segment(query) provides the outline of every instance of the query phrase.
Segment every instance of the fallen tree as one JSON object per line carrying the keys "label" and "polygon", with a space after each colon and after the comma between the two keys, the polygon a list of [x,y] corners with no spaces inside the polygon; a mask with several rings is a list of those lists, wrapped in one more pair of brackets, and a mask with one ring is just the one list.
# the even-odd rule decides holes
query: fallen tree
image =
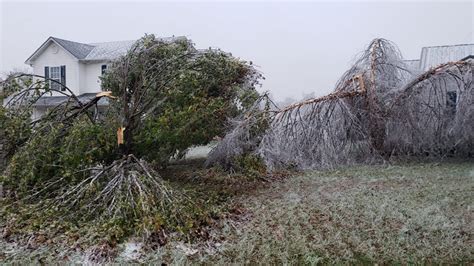
{"label": "fallen tree", "polygon": [[[267,112],[270,124],[258,138],[241,138],[235,133],[245,121],[258,121],[250,118],[241,119],[209,156],[208,164],[233,161],[224,156],[234,156],[230,150],[246,147],[251,143],[254,148],[246,153],[257,155],[263,160],[268,170],[295,167],[300,169],[317,168],[329,168],[341,165],[382,162],[394,157],[419,156],[445,157],[449,155],[463,157],[472,156],[474,124],[473,85],[473,61],[452,62],[440,66],[418,76],[410,72],[403,61],[400,53],[394,44],[384,39],[375,39],[356,62],[337,82],[334,92],[326,96],[307,100],[293,104],[281,109]],[[458,100],[453,104],[448,100],[454,93]],[[253,111],[246,116],[254,116],[261,113]]]}
{"label": "fallen tree", "polygon": [[[261,76],[251,65],[219,50],[197,50],[191,41],[185,38],[177,38],[169,41],[156,38],[152,35],[147,35],[135,43],[128,53],[114,62],[109,70],[102,78],[103,92],[84,102],[63,84],[59,84],[65,91],[51,89],[49,83],[55,81],[34,75],[19,74],[11,77],[1,84],[10,94],[6,107],[2,107],[10,120],[22,114],[30,116],[35,103],[44,96],[54,92],[68,96],[64,102],[52,108],[40,119],[28,122],[31,135],[16,146],[1,180],[8,198],[16,200],[13,204],[30,204],[35,206],[33,212],[44,213],[45,217],[58,216],[90,223],[94,221],[107,227],[119,227],[121,232],[119,237],[140,232],[149,232],[158,227],[181,228],[193,227],[193,215],[202,215],[208,210],[200,210],[181,192],[172,189],[161,177],[155,169],[166,165],[170,159],[185,152],[190,146],[205,144],[224,131],[228,119],[244,111],[259,96],[255,89]],[[26,76],[32,77],[34,81],[26,86],[20,85],[16,81]],[[104,110],[100,111],[97,104],[105,99],[109,102]]]}

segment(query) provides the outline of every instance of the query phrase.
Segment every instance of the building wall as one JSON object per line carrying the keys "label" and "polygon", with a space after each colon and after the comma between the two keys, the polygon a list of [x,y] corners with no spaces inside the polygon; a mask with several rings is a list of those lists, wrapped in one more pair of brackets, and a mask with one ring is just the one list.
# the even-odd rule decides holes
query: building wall
{"label": "building wall", "polygon": [[86,64],[80,63],[85,66],[85,72],[86,74],[84,79],[83,80],[84,84],[81,88],[81,93],[96,93],[101,91],[101,84],[100,80],[101,72],[101,66],[106,63],[90,63]]}
{"label": "building wall", "polygon": [[79,73],[79,94],[82,94],[87,85],[86,84],[87,69],[87,65],[83,63],[78,63]]}
{"label": "building wall", "polygon": [[[34,60],[32,65],[34,74],[43,76],[45,75],[44,70],[45,66],[51,67],[65,65],[66,67],[66,86],[70,89],[76,94],[79,94],[80,82],[79,84],[80,77],[79,64],[77,59],[68,52],[61,47],[53,43],[50,43],[43,53]],[[57,96],[62,95],[59,93],[53,93],[53,96]]]}

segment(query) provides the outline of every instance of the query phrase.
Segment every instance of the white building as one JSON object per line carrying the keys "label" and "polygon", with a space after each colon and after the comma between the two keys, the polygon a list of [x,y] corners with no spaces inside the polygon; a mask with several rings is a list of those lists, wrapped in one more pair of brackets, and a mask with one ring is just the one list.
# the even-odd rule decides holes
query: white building
{"label": "white building", "polygon": [[[421,51],[420,59],[410,60],[404,60],[407,67],[412,73],[414,75],[418,75],[442,64],[450,62],[461,61],[474,60],[474,44],[460,44],[458,45],[451,45],[437,46],[423,47]],[[460,92],[456,89],[458,84],[453,84],[453,86],[448,86],[445,97],[446,107],[451,109],[454,113],[460,100],[459,98]]]}
{"label": "white building", "polygon": [[[77,95],[89,93],[98,93],[101,89],[99,76],[100,77],[107,67],[108,63],[126,53],[131,47],[135,41],[124,41],[86,44],[61,39],[54,37],[50,37],[24,62],[31,66],[34,74],[42,76],[59,81],[69,88]],[[52,82],[50,86],[56,89],[62,89],[59,84]],[[56,93],[52,96],[58,96],[62,94]]]}
{"label": "white building", "polygon": [[421,51],[420,59],[404,60],[410,70],[420,73],[428,71],[429,69],[448,62],[452,62],[457,61],[464,60],[474,55],[474,44],[459,44],[457,45],[451,45],[435,46],[423,47]]}
{"label": "white building", "polygon": [[[87,100],[95,96],[95,94],[101,91],[100,77],[104,72],[111,61],[126,53],[136,41],[123,41],[85,44],[66,40],[54,37],[50,37],[24,62],[31,66],[34,74],[46,77],[60,82],[67,87],[82,100]],[[58,92],[54,92],[46,96],[43,96],[35,105],[34,119],[40,117],[47,109],[60,103],[66,101],[67,97]],[[60,91],[68,92],[60,84],[50,81],[50,87]]]}

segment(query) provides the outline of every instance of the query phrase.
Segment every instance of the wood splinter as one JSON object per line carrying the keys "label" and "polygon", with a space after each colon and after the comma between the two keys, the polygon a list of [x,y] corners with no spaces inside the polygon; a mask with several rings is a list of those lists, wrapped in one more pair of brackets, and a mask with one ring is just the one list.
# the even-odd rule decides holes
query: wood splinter
{"label": "wood splinter", "polygon": [[124,133],[125,127],[119,127],[117,130],[117,143],[119,146],[124,144]]}

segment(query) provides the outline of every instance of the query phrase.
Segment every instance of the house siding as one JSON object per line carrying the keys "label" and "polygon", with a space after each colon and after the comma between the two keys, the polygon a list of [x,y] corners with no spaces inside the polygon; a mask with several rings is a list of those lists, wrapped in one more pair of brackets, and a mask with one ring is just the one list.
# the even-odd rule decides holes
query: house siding
{"label": "house siding", "polygon": [[83,63],[78,63],[78,70],[79,76],[80,78],[78,82],[79,84],[79,94],[82,94],[84,89],[87,85],[86,86],[87,69],[87,65]]}
{"label": "house siding", "polygon": [[106,63],[91,63],[87,64],[82,64],[85,65],[85,70],[86,74],[84,80],[83,78],[84,84],[84,86],[81,86],[81,93],[96,93],[101,91],[101,83],[100,79],[101,73],[101,66]]}
{"label": "house siding", "polygon": [[[66,65],[66,85],[74,94],[78,95],[86,93],[95,93],[101,91],[100,77],[101,75],[101,66],[106,63],[102,62],[98,63],[83,63],[78,60],[61,47],[53,43],[48,45],[44,52],[35,59],[32,65],[34,74],[44,76],[44,69],[47,65],[48,67]],[[55,48],[53,46],[59,47],[57,53],[54,53]],[[60,93],[53,93],[52,96],[60,96]]]}
{"label": "house siding", "polygon": [[[80,74],[78,60],[61,47],[55,44],[50,43],[43,53],[34,60],[32,65],[34,74],[37,75],[44,76],[44,67],[58,66],[65,65],[66,67],[66,85],[73,93],[78,94],[81,92],[79,90],[80,86],[79,82],[80,78]],[[51,95],[53,96],[60,96],[61,94],[56,92]],[[53,47],[58,47],[56,54],[55,52],[56,48]]]}

